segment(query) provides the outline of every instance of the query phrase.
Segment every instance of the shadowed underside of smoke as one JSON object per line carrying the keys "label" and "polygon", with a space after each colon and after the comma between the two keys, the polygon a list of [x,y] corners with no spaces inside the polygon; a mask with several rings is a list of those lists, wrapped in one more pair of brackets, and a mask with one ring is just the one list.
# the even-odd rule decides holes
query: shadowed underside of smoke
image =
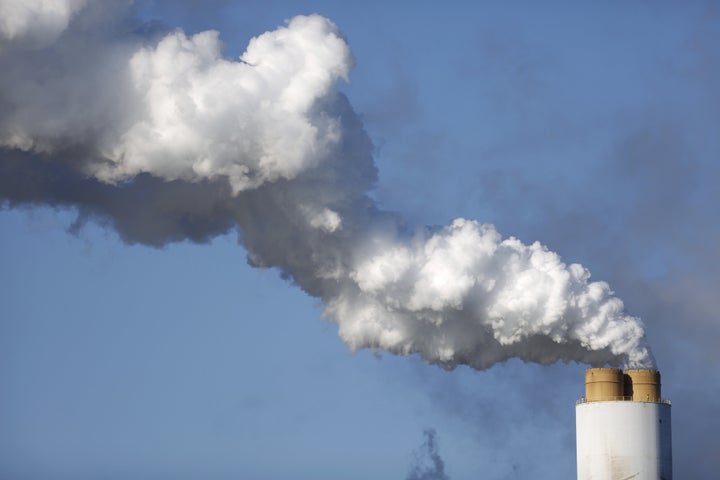
{"label": "shadowed underside of smoke", "polygon": [[[589,272],[580,265],[564,265],[559,256],[538,243],[526,245],[514,238],[501,238],[493,226],[459,218],[444,227],[410,227],[396,214],[380,210],[369,195],[377,179],[371,143],[356,112],[334,85],[348,74],[353,62],[348,46],[335,25],[320,16],[296,17],[285,26],[252,39],[240,61],[224,59],[217,32],[202,32],[190,37],[179,31],[146,38],[135,29],[123,36],[105,24],[133,24],[128,16],[119,21],[97,13],[97,3],[69,2],[66,16],[30,25],[13,16],[0,35],[0,200],[7,206],[44,205],[76,208],[75,229],[90,219],[115,229],[125,242],[158,246],[177,241],[205,242],[235,228],[253,266],[278,268],[286,278],[325,303],[327,317],[338,324],[340,337],[352,348],[381,349],[400,354],[418,354],[427,361],[451,368],[462,363],[481,369],[512,357],[545,364],[560,360],[602,364],[648,366],[653,363],[640,320],[624,313],[623,305],[603,282],[591,282]],[[52,30],[37,30],[46,23]]]}
{"label": "shadowed underside of smoke", "polygon": [[0,190],[8,207],[48,205],[58,207],[75,207],[78,216],[71,229],[77,231],[88,219],[112,227],[126,243],[139,243],[155,246],[161,246],[171,242],[187,240],[203,243],[218,235],[226,233],[236,226],[227,196],[217,195],[218,190],[227,189],[227,185],[207,183],[168,182],[146,174],[139,175],[131,181],[119,186],[106,184],[93,178],[88,178],[69,167],[40,156],[13,151],[4,153],[0,165]]}

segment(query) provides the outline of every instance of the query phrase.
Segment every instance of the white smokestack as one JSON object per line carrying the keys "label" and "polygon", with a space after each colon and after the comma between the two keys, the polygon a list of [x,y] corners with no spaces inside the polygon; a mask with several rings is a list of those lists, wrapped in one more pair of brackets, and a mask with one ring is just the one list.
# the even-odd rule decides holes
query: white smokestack
{"label": "white smokestack", "polygon": [[[492,225],[458,218],[446,227],[408,228],[396,214],[381,211],[369,195],[377,178],[371,144],[356,114],[334,86],[349,74],[353,61],[348,45],[334,23],[317,15],[295,17],[284,26],[253,39],[237,62],[224,58],[217,32],[202,32],[190,37],[177,30],[151,40],[139,34],[121,36],[107,17],[96,12],[106,3],[66,2],[64,13],[44,38],[50,44],[30,51],[17,34],[3,34],[0,55],[0,197],[9,202],[78,206],[81,221],[94,216],[112,224],[126,241],[157,245],[188,238],[198,242],[237,227],[251,265],[277,268],[302,289],[325,302],[327,317],[338,324],[340,337],[352,348],[377,348],[400,354],[418,354],[427,361],[449,367],[464,363],[480,370],[510,357],[541,363],[572,361],[648,368],[654,364],[640,319],[625,314],[623,304],[604,282],[590,282],[590,273],[579,264],[565,265],[559,256],[538,243],[527,245],[512,237],[502,238]],[[45,19],[44,1],[25,5]],[[0,4],[0,19],[12,10],[5,1]],[[22,33],[21,20],[11,24]]]}
{"label": "white smokestack", "polygon": [[608,368],[593,368],[586,371],[586,393],[576,406],[577,480],[617,479],[650,480],[672,480],[671,410],[669,401],[661,399],[660,390],[660,373],[656,370],[627,370],[624,374],[620,369]]}

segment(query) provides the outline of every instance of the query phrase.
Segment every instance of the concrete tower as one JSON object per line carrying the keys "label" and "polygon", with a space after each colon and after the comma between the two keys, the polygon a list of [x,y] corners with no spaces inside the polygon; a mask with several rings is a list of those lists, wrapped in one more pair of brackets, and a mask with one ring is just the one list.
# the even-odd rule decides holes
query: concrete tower
{"label": "concrete tower", "polygon": [[672,480],[671,417],[670,402],[661,398],[660,373],[656,370],[622,370],[614,368],[591,368],[586,371],[585,382],[585,395],[576,403],[577,480]]}

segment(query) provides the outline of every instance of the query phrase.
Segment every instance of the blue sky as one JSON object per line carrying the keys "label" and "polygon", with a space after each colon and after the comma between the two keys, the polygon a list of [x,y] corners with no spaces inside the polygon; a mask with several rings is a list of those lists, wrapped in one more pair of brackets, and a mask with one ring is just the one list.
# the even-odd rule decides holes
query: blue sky
{"label": "blue sky", "polygon": [[[348,84],[340,84],[371,138],[380,179],[371,194],[384,209],[401,212],[412,225],[446,225],[458,216],[493,223],[502,235],[542,242],[568,262],[581,262],[599,279],[607,281],[631,314],[642,317],[663,377],[663,394],[673,401],[674,472],[678,478],[709,478],[718,468],[716,431],[720,426],[717,301],[720,228],[717,181],[720,150],[720,11],[714,2],[609,2],[602,5],[586,2],[459,2],[443,6],[435,2],[203,2],[147,1],[135,4],[138,17],[189,33],[218,29],[228,57],[240,56],[250,39],[299,14],[318,13],[332,20],[345,35],[356,61]],[[278,270],[251,268],[234,230],[201,244],[184,241],[156,247],[124,243],[115,231],[95,219],[74,230],[75,209],[13,202],[10,196],[0,215],[0,477],[22,479],[227,478],[280,479],[406,479],[426,428],[435,429],[447,476],[453,479],[573,478],[574,474],[574,401],[582,395],[584,365],[575,363],[544,366],[511,360],[480,372],[463,367],[448,371],[418,359],[365,350],[353,352],[338,338],[335,324],[322,319],[323,305],[280,277]]]}

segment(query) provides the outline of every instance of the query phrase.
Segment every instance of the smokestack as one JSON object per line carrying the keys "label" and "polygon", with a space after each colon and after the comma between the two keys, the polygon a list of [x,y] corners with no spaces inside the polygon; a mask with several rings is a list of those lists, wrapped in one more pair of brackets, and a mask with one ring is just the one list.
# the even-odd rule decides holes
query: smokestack
{"label": "smokestack", "polygon": [[661,384],[659,371],[651,369],[631,369],[623,371],[616,368],[590,368],[585,373],[585,395],[576,403],[577,480],[672,480],[671,417],[671,403],[661,397]]}

